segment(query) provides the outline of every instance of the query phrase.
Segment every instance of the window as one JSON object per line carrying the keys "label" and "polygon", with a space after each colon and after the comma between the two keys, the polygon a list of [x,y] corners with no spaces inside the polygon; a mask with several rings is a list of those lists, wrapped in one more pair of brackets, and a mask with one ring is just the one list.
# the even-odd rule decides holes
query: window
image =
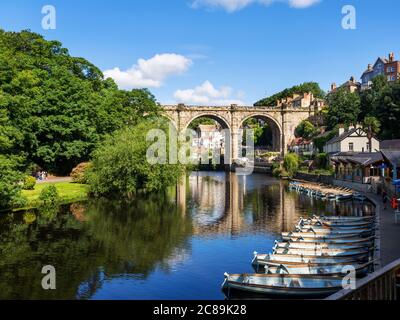
{"label": "window", "polygon": [[354,151],[354,143],[350,142],[349,145],[349,151]]}
{"label": "window", "polygon": [[367,142],[366,147],[367,147],[367,151],[370,152],[371,152],[370,144],[371,143]]}

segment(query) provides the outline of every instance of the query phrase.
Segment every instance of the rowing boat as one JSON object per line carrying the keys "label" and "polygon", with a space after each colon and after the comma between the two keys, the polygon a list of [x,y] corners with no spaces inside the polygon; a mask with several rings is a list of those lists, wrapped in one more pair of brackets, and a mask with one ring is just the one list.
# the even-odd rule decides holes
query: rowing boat
{"label": "rowing boat", "polygon": [[305,249],[287,248],[283,248],[273,247],[273,253],[276,254],[303,255],[301,256],[325,256],[338,257],[355,256],[360,255],[367,254],[371,251],[367,248],[362,248],[349,250],[341,249],[324,248],[320,249]]}
{"label": "rowing boat", "polygon": [[322,237],[316,238],[310,238],[299,236],[292,236],[288,237],[285,237],[285,241],[293,242],[314,243],[327,243],[332,244],[330,243],[339,244],[346,244],[350,243],[355,244],[362,244],[369,245],[373,243],[375,238],[376,237],[361,238],[357,237],[331,238]]}
{"label": "rowing boat", "polygon": [[337,249],[348,250],[364,248],[368,248],[372,247],[370,243],[351,243],[353,242],[345,243],[334,243],[320,242],[322,243],[314,242],[281,242],[275,241],[275,244],[274,248],[283,248],[304,249],[309,250],[332,249]]}
{"label": "rowing boat", "polygon": [[340,276],[347,275],[349,271],[354,271],[359,278],[363,276],[370,271],[373,263],[373,261],[362,264],[352,264],[351,267],[344,265],[329,265],[311,266],[308,264],[284,265],[271,265],[265,266],[264,270],[266,274],[296,274],[300,275],[307,274],[315,275],[336,276]]}
{"label": "rowing boat", "polygon": [[342,289],[343,277],[331,277],[315,275],[297,275],[275,274],[231,274],[224,273],[225,279],[222,288],[225,289],[231,289],[262,294],[273,297],[298,298],[322,298],[330,295]]}
{"label": "rowing boat", "polygon": [[297,227],[304,228],[324,229],[339,230],[350,230],[364,228],[372,228],[376,225],[375,224],[374,222],[347,222],[339,223],[320,221],[318,220],[313,222],[308,220],[304,221],[305,220],[300,220],[297,226]]}
{"label": "rowing boat", "polygon": [[267,262],[271,262],[285,264],[296,264],[300,263],[321,264],[349,263],[350,264],[359,262],[364,261],[368,259],[368,254],[360,254],[353,256],[338,257],[322,256],[308,256],[302,255],[280,254],[258,254],[256,251],[254,254],[254,258],[252,262],[253,265],[266,265]]}
{"label": "rowing boat", "polygon": [[316,220],[331,221],[340,221],[353,222],[360,221],[373,220],[376,218],[373,216],[359,216],[361,217],[355,216],[315,216],[315,215],[311,218]]}
{"label": "rowing boat", "polygon": [[360,237],[360,233],[338,234],[319,234],[308,232],[282,232],[282,237],[285,241],[293,239],[313,239],[323,241],[335,240],[346,239],[358,238]]}
{"label": "rowing boat", "polygon": [[310,233],[318,235],[324,235],[328,236],[339,235],[355,235],[353,234],[362,235],[367,235],[367,234],[371,235],[374,231],[374,229],[370,228],[358,228],[342,229],[320,228],[316,228],[309,226],[305,227],[297,227],[295,232],[306,233],[306,234]]}

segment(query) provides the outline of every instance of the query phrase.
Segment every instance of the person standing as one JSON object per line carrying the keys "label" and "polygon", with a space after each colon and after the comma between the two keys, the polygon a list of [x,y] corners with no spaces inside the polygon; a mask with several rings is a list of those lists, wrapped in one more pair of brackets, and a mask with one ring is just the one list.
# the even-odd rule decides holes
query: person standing
{"label": "person standing", "polygon": [[387,208],[387,201],[388,199],[387,194],[384,190],[382,193],[382,201],[384,206],[384,210],[388,209]]}

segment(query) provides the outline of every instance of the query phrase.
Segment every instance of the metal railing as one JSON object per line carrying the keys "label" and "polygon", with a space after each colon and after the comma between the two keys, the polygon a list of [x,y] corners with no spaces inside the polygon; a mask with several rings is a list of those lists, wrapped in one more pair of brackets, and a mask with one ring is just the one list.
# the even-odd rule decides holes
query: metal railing
{"label": "metal railing", "polygon": [[358,281],[357,280],[357,285],[355,290],[347,289],[342,290],[326,298],[326,300],[396,300],[400,298],[399,294],[400,272],[400,259],[399,259]]}

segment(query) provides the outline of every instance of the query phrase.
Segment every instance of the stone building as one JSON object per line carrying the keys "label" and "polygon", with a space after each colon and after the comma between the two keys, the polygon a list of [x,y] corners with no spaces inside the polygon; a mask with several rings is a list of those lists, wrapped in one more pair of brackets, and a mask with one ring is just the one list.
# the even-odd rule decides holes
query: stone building
{"label": "stone building", "polygon": [[361,90],[365,90],[371,88],[373,78],[378,77],[376,76],[382,75],[386,76],[387,80],[390,82],[400,79],[400,61],[396,60],[395,59],[394,53],[390,53],[387,58],[383,58],[379,57],[376,61],[374,65],[369,64],[367,70],[362,74],[361,79]]}

